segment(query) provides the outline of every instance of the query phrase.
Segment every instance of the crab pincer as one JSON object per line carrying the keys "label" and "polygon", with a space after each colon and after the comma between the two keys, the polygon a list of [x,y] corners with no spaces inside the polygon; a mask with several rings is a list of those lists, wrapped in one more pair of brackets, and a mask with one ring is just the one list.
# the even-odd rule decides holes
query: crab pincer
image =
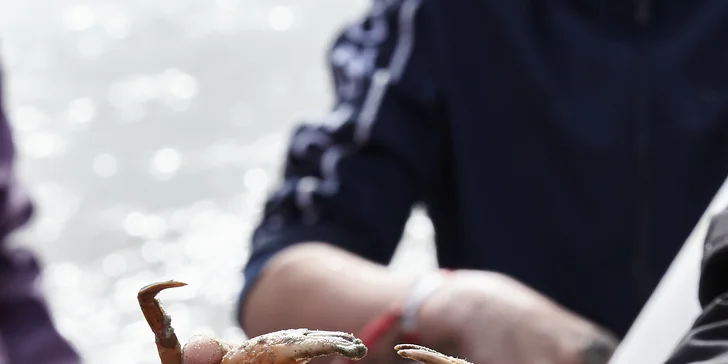
{"label": "crab pincer", "polygon": [[165,289],[185,286],[186,283],[170,280],[169,281],[154,283],[143,287],[138,293],[137,298],[142,312],[147,322],[154,334],[157,348],[162,364],[182,364],[182,350],[178,339],[171,324],[171,317],[167,315],[161,304],[156,298],[157,294]]}
{"label": "crab pincer", "polygon": [[424,363],[425,364],[473,364],[465,360],[448,356],[429,348],[412,344],[401,344],[396,346],[394,348],[401,357]]}
{"label": "crab pincer", "polygon": [[273,332],[252,338],[237,347],[231,349],[223,358],[221,364],[304,364],[316,357],[337,354],[353,360],[359,360],[366,355],[367,349],[360,339],[351,334],[342,332],[304,329],[292,329]]}

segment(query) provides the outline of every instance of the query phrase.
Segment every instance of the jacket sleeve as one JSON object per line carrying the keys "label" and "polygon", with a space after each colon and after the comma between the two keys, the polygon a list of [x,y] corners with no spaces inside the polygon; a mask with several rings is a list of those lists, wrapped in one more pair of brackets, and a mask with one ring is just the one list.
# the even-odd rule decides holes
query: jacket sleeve
{"label": "jacket sleeve", "polygon": [[728,210],[725,210],[711,219],[706,237],[699,286],[699,300],[703,311],[667,361],[666,364],[711,364],[728,363]]}
{"label": "jacket sleeve", "polygon": [[442,151],[441,111],[435,54],[431,50],[434,40],[428,26],[427,0],[374,0],[368,12],[359,21],[344,28],[333,43],[328,55],[334,83],[335,103],[330,113],[316,122],[300,124],[293,133],[286,156],[282,182],[269,197],[265,205],[262,220],[253,233],[251,255],[245,268],[245,284],[241,299],[269,258],[283,249],[297,243],[314,241],[332,244],[370,260],[384,264],[389,262],[397,246],[413,205],[422,200],[438,173]]}
{"label": "jacket sleeve", "polygon": [[[22,249],[9,245],[11,235],[28,222],[33,214],[33,204],[18,178],[15,168],[16,162],[16,151],[10,124],[6,118],[3,90],[4,83],[2,70],[0,70],[0,332],[0,363],[10,362],[76,364],[80,362],[78,355],[72,346],[56,329],[52,316],[42,291],[39,290],[38,279],[41,275],[41,268],[35,255],[30,250]],[[43,349],[38,351],[38,343],[42,343]]]}

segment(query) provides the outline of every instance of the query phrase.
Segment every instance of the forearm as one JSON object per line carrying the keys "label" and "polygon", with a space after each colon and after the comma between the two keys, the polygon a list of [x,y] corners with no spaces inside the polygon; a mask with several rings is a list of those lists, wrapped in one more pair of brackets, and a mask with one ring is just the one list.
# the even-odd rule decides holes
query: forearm
{"label": "forearm", "polygon": [[293,246],[276,255],[265,267],[247,297],[242,314],[246,332],[250,337],[282,329],[304,327],[315,329],[337,330],[356,333],[371,320],[387,310],[398,299],[405,295],[415,277],[396,274],[384,266],[373,263],[327,244],[307,243]]}

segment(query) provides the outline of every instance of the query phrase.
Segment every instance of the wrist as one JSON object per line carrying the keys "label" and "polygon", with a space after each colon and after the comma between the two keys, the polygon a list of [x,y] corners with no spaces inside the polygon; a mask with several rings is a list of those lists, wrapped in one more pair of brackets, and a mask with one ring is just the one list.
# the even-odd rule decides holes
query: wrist
{"label": "wrist", "polygon": [[446,281],[449,270],[439,270],[424,275],[417,280],[410,289],[409,293],[400,304],[400,318],[399,322],[403,339],[408,342],[413,343],[419,343],[423,333],[421,329],[421,309],[424,303],[434,294],[442,288]]}
{"label": "wrist", "polygon": [[[359,331],[357,335],[369,349],[367,357],[379,363],[388,363],[393,359],[400,359],[392,350],[394,345],[402,343],[420,343],[426,346],[428,333],[421,335],[420,314],[420,309],[427,299],[444,285],[448,271],[441,270],[434,272],[428,273],[414,280],[404,294],[389,306],[388,310],[374,317]],[[341,360],[335,360],[333,364],[353,363],[342,358]],[[420,340],[424,336],[426,340]]]}
{"label": "wrist", "polygon": [[390,305],[386,311],[372,318],[360,331],[358,335],[367,346],[372,347],[384,345],[391,349],[391,346],[386,338],[399,341],[403,340],[413,343],[418,341],[419,335],[419,316],[420,308],[428,298],[442,287],[445,281],[446,270],[426,273],[415,279],[405,291]]}

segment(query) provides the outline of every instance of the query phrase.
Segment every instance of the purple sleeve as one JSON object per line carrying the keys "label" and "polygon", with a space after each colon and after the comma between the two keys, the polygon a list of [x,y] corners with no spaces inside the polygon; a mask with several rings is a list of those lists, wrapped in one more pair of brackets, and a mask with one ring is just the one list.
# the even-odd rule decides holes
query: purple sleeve
{"label": "purple sleeve", "polygon": [[39,364],[75,364],[80,362],[76,353],[65,339],[56,330],[44,299],[36,283],[40,270],[36,258],[28,251],[20,249],[10,249],[6,243],[7,237],[30,219],[33,211],[32,205],[26,193],[18,182],[14,171],[15,157],[15,149],[10,128],[4,110],[4,100],[2,92],[2,74],[0,74],[0,364],[32,363]]}

